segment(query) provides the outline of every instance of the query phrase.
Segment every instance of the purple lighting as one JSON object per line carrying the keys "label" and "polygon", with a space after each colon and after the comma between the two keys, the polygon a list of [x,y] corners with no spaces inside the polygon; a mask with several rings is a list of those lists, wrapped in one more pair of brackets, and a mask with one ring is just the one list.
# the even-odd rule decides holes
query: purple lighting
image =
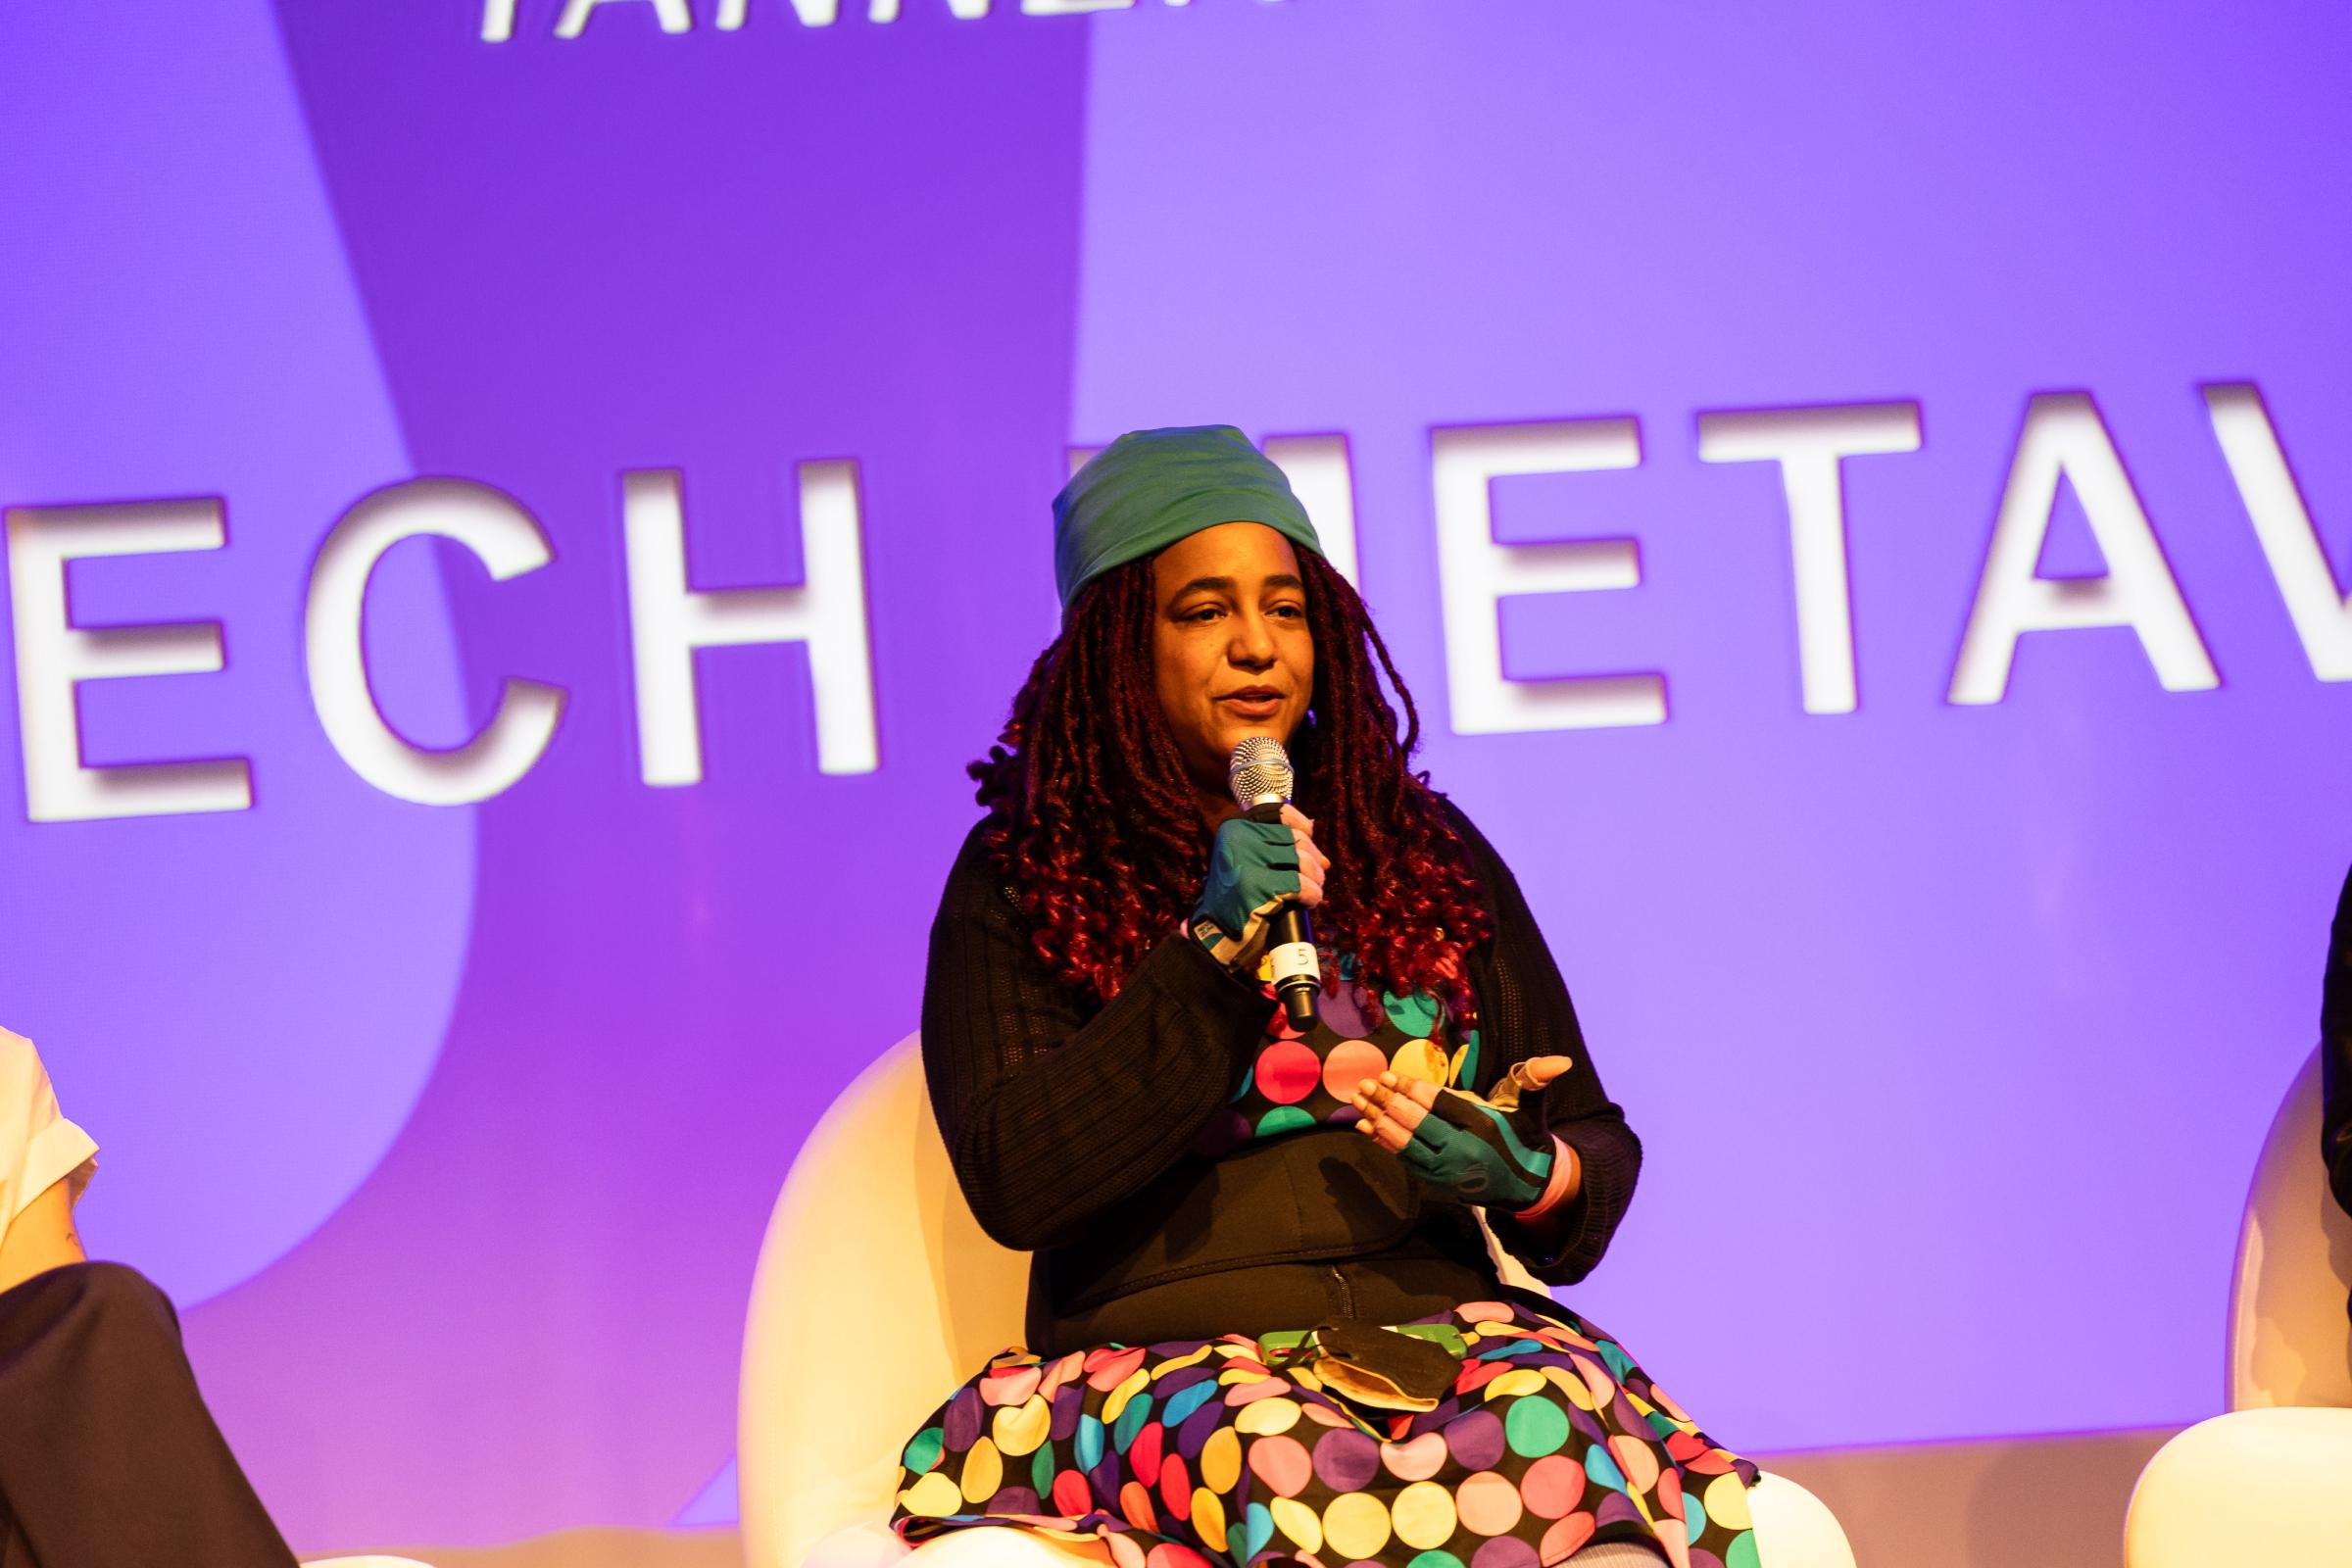
{"label": "purple lighting", "polygon": [[[85,1229],[176,1295],[208,1396],[296,1544],[474,1540],[723,1512],[743,1307],[764,1217],[804,1134],[838,1090],[915,1022],[932,900],[973,809],[964,775],[1055,621],[1046,513],[1068,454],[1138,425],[1225,421],[1272,438],[1365,592],[1421,706],[1430,769],[1511,859],[1573,989],[1599,1069],[1648,1149],[1641,1194],[1607,1262],[1572,1295],[1723,1440],[1749,1451],[2186,1421],[2215,1410],[2223,1284],[2253,1152],[2311,1033],[2352,767],[2352,338],[2340,8],[2152,16],[2145,7],[1568,9],[1539,0],[1152,0],[1101,14],[847,0],[819,26],[790,0],[456,0],[2,11],[0,503],[15,517],[123,503],[218,507],[224,543],[11,571],[0,605],[0,1021],[39,1042],[70,1110],[106,1148]],[[138,761],[248,759],[251,806],[43,821],[27,780]],[[220,622],[221,669],[67,684],[42,619],[62,579],[77,627]],[[513,712],[504,769],[432,760]],[[353,565],[383,515],[448,524]],[[76,719],[66,752],[35,721],[63,700]]]}

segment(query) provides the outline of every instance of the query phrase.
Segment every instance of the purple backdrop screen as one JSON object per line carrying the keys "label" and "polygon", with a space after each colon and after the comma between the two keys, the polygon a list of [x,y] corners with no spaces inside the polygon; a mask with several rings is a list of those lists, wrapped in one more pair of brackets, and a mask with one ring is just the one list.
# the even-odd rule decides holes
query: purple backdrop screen
{"label": "purple backdrop screen", "polygon": [[1721,1440],[1750,1450],[2186,1421],[2216,1409],[2226,1273],[2253,1151],[2312,1035],[2327,917],[2352,846],[2352,378],[2346,12],[2132,4],[1609,8],[1529,0],[449,0],[232,2],[0,10],[0,506],[8,509],[0,692],[0,1019],[41,1045],[67,1106],[106,1147],[85,1234],[172,1292],[220,1419],[298,1544],[494,1540],[565,1525],[726,1518],[741,1315],[764,1217],[807,1128],[855,1073],[915,1025],[930,908],[972,808],[964,776],[1054,624],[1047,505],[1072,454],[1137,425],[1228,421],[1269,440],[1375,611],[1427,721],[1426,763],[1511,859],[1577,998],[1597,1065],[1648,1147],[1642,1191],[1605,1265],[1568,1298],[1621,1336]]}

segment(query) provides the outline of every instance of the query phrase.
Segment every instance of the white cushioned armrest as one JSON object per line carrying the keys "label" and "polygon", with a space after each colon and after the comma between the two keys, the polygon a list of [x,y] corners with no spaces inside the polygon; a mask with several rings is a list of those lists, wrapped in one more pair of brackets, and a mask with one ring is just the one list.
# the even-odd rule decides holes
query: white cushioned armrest
{"label": "white cushioned armrest", "polygon": [[2352,1549],[2352,1409],[2277,1407],[2232,1412],[2198,1423],[2170,1441],[2143,1470],[2130,1501],[2124,1530],[2127,1568],[2210,1568],[2216,1564],[2260,1564],[2264,1568],[2337,1568]]}
{"label": "white cushioned armrest", "polygon": [[2230,1299],[2227,1403],[2231,1410],[2277,1406],[2352,1406],[2352,1330],[2347,1327],[2346,1298],[2352,1288],[2352,1219],[2333,1200],[2321,1149],[2322,1078],[2317,1050],[2302,1066],[2275,1118],[2258,1160],[2244,1213]]}

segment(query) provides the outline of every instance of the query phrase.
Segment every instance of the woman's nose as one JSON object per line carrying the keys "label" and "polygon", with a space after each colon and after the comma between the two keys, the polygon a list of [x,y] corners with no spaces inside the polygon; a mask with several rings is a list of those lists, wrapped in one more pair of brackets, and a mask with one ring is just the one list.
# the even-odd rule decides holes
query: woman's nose
{"label": "woman's nose", "polygon": [[1246,612],[1235,616],[1229,657],[1236,662],[1253,667],[1262,667],[1271,663],[1274,657],[1274,642],[1270,627],[1263,616]]}

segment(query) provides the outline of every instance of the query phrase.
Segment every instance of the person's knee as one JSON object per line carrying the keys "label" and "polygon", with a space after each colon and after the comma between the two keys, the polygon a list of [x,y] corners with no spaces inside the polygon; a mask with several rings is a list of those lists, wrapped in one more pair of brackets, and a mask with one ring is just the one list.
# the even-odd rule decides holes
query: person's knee
{"label": "person's knee", "polygon": [[106,1324],[132,1331],[163,1332],[176,1340],[178,1333],[176,1314],[167,1296],[135,1268],[116,1262],[89,1262],[68,1266],[51,1272],[72,1277],[65,1283],[74,1295],[75,1308]]}
{"label": "person's knee", "polygon": [[108,1357],[144,1348],[157,1353],[179,1354],[177,1318],[167,1297],[135,1269],[121,1264],[83,1262],[43,1271],[0,1296],[0,1355],[19,1355],[41,1344],[100,1344],[110,1348]]}

